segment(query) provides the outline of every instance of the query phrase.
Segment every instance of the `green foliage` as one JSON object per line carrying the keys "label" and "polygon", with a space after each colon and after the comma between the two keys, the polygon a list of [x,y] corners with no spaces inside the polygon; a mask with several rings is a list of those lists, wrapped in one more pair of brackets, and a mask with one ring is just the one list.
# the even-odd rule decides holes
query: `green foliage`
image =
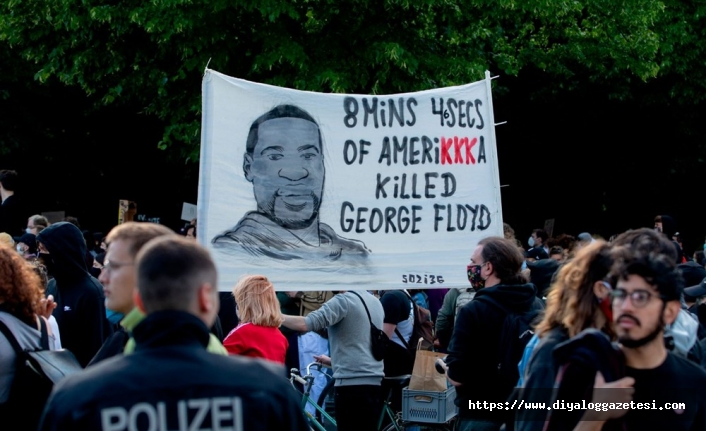
{"label": "green foliage", "polygon": [[[632,82],[643,82],[663,72],[690,79],[672,92],[689,97],[704,86],[703,49],[689,51],[703,40],[705,7],[677,1],[635,0],[468,0],[463,2],[450,0],[262,0],[258,1],[196,0],[9,0],[0,5],[0,42],[6,58],[32,65],[34,79],[43,83],[54,81],[81,88],[97,108],[107,105],[130,106],[143,113],[163,120],[166,126],[159,146],[188,161],[198,160],[200,112],[200,82],[206,65],[226,74],[264,83],[313,91],[381,94],[407,92],[482,80],[485,69],[501,75],[520,76],[528,66],[545,72],[557,90],[575,89],[587,81],[611,85],[617,97],[626,97]],[[2,81],[17,82],[20,77],[2,72]],[[700,73],[690,78],[691,67],[700,66]]]}
{"label": "green foliage", "polygon": [[681,104],[691,105],[706,100],[706,52],[706,3],[700,1],[690,2],[686,1],[666,0],[664,13],[657,25],[656,30],[660,37],[660,45],[657,59],[660,70],[659,75],[663,80],[666,96]]}

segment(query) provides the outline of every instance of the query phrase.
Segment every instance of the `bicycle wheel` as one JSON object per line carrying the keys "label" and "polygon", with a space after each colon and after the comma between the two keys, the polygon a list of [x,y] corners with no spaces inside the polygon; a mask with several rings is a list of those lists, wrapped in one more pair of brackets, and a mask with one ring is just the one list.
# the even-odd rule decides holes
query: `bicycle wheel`
{"label": "bicycle wheel", "polygon": [[[317,403],[324,411],[335,419],[334,394],[334,386],[335,380],[331,377],[319,396]],[[321,412],[317,410],[316,413],[316,418],[328,431],[337,430],[334,424],[327,420]]]}

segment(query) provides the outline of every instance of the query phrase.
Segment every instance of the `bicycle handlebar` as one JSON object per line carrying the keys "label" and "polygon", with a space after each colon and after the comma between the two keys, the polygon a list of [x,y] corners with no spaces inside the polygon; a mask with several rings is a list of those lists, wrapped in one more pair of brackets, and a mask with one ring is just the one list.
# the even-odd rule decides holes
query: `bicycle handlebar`
{"label": "bicycle handlebar", "polygon": [[293,373],[290,374],[290,375],[294,380],[303,385],[307,385],[308,383],[305,379],[298,375]]}
{"label": "bicycle handlebar", "polygon": [[316,371],[322,372],[322,368],[327,367],[325,368],[330,368],[330,366],[325,365],[320,362],[316,361],[307,365],[306,369],[307,373],[307,375],[311,375],[311,368],[313,367],[318,370]]}

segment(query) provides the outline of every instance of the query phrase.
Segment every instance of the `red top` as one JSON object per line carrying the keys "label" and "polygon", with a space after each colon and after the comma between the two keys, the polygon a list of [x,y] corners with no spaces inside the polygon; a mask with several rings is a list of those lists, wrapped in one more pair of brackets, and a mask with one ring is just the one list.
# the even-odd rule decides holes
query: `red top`
{"label": "red top", "polygon": [[278,328],[255,325],[249,322],[239,325],[231,331],[222,343],[230,355],[240,355],[267,359],[284,365],[286,352],[288,348],[288,341]]}

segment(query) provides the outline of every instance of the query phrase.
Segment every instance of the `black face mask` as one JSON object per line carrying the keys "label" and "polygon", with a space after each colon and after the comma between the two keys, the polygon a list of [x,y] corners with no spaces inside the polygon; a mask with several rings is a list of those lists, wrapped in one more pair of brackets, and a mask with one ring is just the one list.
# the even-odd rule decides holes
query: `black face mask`
{"label": "black face mask", "polygon": [[46,268],[48,273],[53,273],[53,272],[55,268],[55,264],[51,254],[47,253],[40,253],[42,252],[38,253],[38,257]]}

